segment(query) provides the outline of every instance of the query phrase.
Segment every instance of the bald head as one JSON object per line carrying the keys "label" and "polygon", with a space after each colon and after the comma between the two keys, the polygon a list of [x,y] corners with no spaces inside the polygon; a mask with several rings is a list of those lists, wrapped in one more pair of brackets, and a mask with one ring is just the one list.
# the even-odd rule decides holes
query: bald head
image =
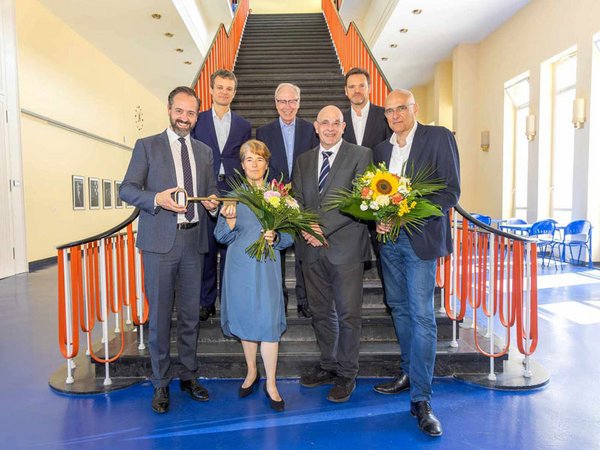
{"label": "bald head", "polygon": [[336,145],[341,140],[345,125],[342,111],[337,107],[333,105],[328,105],[321,109],[314,124],[317,133],[321,144],[324,148],[328,149]]}
{"label": "bald head", "polygon": [[403,142],[412,129],[415,123],[418,110],[418,105],[415,101],[414,96],[411,91],[402,89],[396,89],[388,95],[384,103],[385,113],[389,126],[396,135],[399,142]]}

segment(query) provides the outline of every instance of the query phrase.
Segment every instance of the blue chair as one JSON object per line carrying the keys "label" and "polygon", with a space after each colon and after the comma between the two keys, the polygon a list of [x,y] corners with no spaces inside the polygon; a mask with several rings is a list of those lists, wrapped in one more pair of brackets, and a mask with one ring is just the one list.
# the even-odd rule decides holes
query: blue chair
{"label": "blue chair", "polygon": [[471,216],[476,219],[485,224],[486,225],[491,226],[492,220],[490,216],[480,214],[476,213],[471,213]]}
{"label": "blue chair", "polygon": [[[553,243],[552,253],[555,246],[557,246],[561,260],[561,266],[562,268],[562,263],[565,259],[566,248],[569,247],[570,259],[570,263],[579,265],[581,261],[581,253],[584,248],[587,250],[588,256],[588,265],[591,269],[593,267],[591,250],[592,228],[591,223],[586,220],[577,220],[571,222],[565,227],[562,239],[555,239]],[[574,248],[578,249],[576,264],[573,252]]]}
{"label": "blue chair", "polygon": [[519,218],[510,218],[506,220],[506,224],[509,225],[526,225],[527,223],[528,222],[524,220]]}
{"label": "blue chair", "polygon": [[[552,250],[554,242],[554,235],[556,227],[556,222],[551,219],[547,219],[536,222],[532,225],[529,233],[529,237],[534,238],[536,241],[539,252],[542,256],[542,267],[544,264],[546,255],[551,259],[552,253],[547,253],[547,249]],[[555,265],[556,267],[556,260]]]}

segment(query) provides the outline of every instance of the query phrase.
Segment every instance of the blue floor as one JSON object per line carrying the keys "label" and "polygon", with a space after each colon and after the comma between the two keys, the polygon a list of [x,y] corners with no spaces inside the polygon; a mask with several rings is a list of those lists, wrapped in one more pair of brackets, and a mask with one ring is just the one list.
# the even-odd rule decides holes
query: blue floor
{"label": "blue floor", "polygon": [[408,411],[408,395],[381,396],[371,390],[376,380],[359,379],[357,390],[347,404],[334,404],[325,400],[327,387],[309,389],[300,387],[297,380],[281,380],[279,386],[287,408],[284,413],[272,413],[263,392],[256,392],[246,399],[237,399],[238,380],[203,380],[211,395],[209,403],[195,403],[181,393],[176,382],[171,385],[171,412],[160,417],[150,410],[151,385],[147,383],[107,395],[72,397],[55,394],[47,385],[49,375],[63,363],[58,349],[56,327],[56,268],[52,267],[32,273],[0,280],[0,353],[3,363],[0,372],[2,406],[0,410],[0,446],[4,449],[38,448],[51,449],[194,449],[392,449],[598,449],[600,444],[600,271],[566,266],[565,270],[539,269],[540,323],[540,344],[533,358],[551,372],[550,385],[541,390],[523,393],[490,391],[446,379],[436,379],[433,405],[444,426],[444,437],[429,438],[420,432]]}

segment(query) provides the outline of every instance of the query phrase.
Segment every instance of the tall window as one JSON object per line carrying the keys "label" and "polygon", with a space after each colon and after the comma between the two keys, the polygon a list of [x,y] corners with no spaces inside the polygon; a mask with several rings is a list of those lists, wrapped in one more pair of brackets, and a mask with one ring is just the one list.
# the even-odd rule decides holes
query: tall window
{"label": "tall window", "polygon": [[552,149],[550,191],[550,197],[551,217],[561,223],[566,223],[572,220],[573,173],[574,153],[574,128],[571,122],[572,117],[573,103],[576,93],[576,69],[577,59],[575,53],[562,58],[553,65],[553,97],[552,128]]}
{"label": "tall window", "polygon": [[513,110],[513,128],[514,132],[513,137],[514,161],[513,170],[513,216],[526,220],[527,218],[527,194],[528,172],[528,142],[525,133],[526,118],[529,113],[529,103],[530,99],[529,88],[529,77],[515,82],[505,88],[506,93],[512,102]]}

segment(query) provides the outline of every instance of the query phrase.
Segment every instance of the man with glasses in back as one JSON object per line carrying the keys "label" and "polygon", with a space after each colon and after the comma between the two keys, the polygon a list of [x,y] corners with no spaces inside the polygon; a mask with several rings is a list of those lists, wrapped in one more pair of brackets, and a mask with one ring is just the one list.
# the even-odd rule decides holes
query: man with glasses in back
{"label": "man with glasses in back", "polygon": [[[289,183],[292,177],[294,163],[299,155],[317,146],[319,142],[313,125],[297,116],[300,105],[300,87],[289,83],[280,83],[274,92],[275,104],[279,117],[272,122],[257,129],[255,138],[265,143],[271,152],[268,178]],[[299,315],[310,318],[311,314],[307,300],[303,277],[298,256],[295,258],[295,266],[297,310]],[[288,293],[285,284],[285,251],[281,251],[281,256],[283,287],[286,311],[288,300]]]}
{"label": "man with glasses in back", "polygon": [[302,154],[296,161],[292,177],[294,193],[302,208],[317,212],[320,224],[314,224],[313,229],[324,237],[324,243],[304,232],[297,246],[312,314],[312,322],[321,354],[319,364],[301,376],[300,383],[307,388],[326,384],[334,384],[326,398],[333,402],[346,402],[356,387],[361,331],[361,310],[363,298],[363,281],[364,263],[371,258],[368,231],[366,224],[327,206],[331,195],[342,189],[351,189],[354,178],[365,171],[371,159],[371,149],[351,144],[341,139],[345,126],[341,110],[331,104],[320,111],[314,125],[320,140],[319,146]]}
{"label": "man with glasses in back", "polygon": [[[424,171],[431,171],[431,177],[442,181],[447,187],[429,197],[432,202],[441,206],[444,216],[428,218],[422,228],[409,234],[403,229],[397,240],[381,245],[380,251],[387,301],[391,309],[394,324],[401,351],[400,374],[391,381],[376,385],[374,390],[383,394],[396,394],[410,389],[410,413],[417,418],[419,428],[427,435],[439,437],[442,433],[442,425],[431,409],[432,381],[435,364],[437,331],[434,308],[434,290],[437,258],[448,255],[452,250],[452,242],[449,215],[449,210],[457,204],[460,194],[459,156],[455,140],[451,131],[443,127],[422,125],[415,120],[419,109],[412,93],[406,90],[395,90],[386,97],[385,112],[389,124],[394,133],[389,140],[379,144],[372,150],[375,164],[385,162],[391,173],[409,176]],[[376,228],[377,233],[390,232],[390,223],[377,223]]]}

